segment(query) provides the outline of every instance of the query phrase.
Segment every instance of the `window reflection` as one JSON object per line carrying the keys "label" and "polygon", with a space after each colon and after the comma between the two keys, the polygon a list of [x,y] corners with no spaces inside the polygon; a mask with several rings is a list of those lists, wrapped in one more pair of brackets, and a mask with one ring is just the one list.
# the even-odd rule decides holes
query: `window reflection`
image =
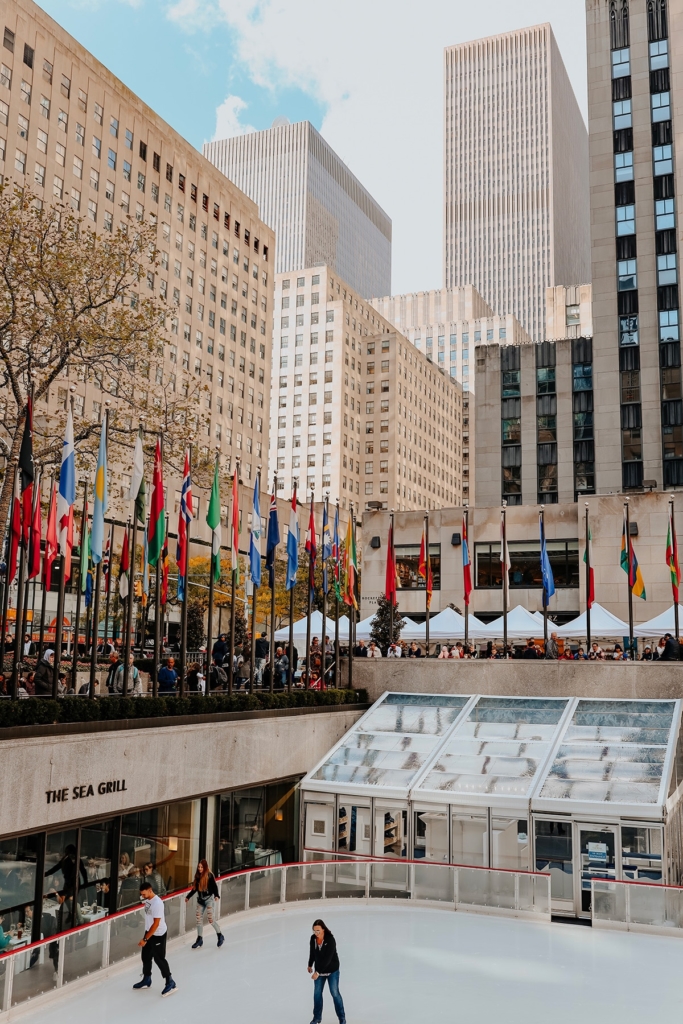
{"label": "window reflection", "polygon": [[551,899],[573,901],[572,827],[571,822],[565,821],[560,822],[537,820],[535,826],[536,870],[551,874]]}
{"label": "window reflection", "polygon": [[337,849],[341,853],[355,853],[360,856],[371,856],[371,814],[369,805],[361,806],[341,796],[339,797]]}
{"label": "window reflection", "polygon": [[375,805],[375,845],[374,856],[378,857],[397,858],[407,857],[407,810],[399,805],[385,806]]}
{"label": "window reflection", "polygon": [[657,828],[622,826],[621,830],[622,842],[622,877],[626,880],[657,882],[662,882],[662,828]]}
{"label": "window reflection", "polygon": [[528,824],[527,819],[520,819],[513,817],[493,816],[491,823],[492,860],[491,867],[525,871],[529,869],[529,847]]}
{"label": "window reflection", "polygon": [[[511,563],[510,588],[542,589],[542,577],[540,563],[540,542],[535,540],[508,542]],[[578,540],[547,540],[547,548],[556,587],[579,587],[579,559]],[[502,588],[502,581],[500,557],[500,543],[475,543],[476,572],[477,588]],[[545,489],[548,479],[544,476],[539,479]],[[557,468],[554,466],[544,466],[543,473]]]}
{"label": "window reflection", "polygon": [[446,812],[428,811],[416,811],[414,817],[415,836],[414,845],[414,858],[432,861],[448,862],[448,818]]}
{"label": "window reflection", "polygon": [[454,864],[480,866],[488,866],[488,822],[486,813],[481,813],[464,811],[460,812],[456,811],[452,813],[452,860]]}
{"label": "window reflection", "polygon": [[8,951],[27,934],[30,942],[36,881],[36,866],[40,836],[26,836],[0,841],[0,927],[3,931],[0,935],[0,952]]}
{"label": "window reflection", "polygon": [[[420,545],[395,545],[397,573],[400,580],[401,589],[425,589],[426,585],[425,579],[418,574]],[[430,544],[430,562],[432,573],[434,590],[440,590],[441,552],[441,544]]]}

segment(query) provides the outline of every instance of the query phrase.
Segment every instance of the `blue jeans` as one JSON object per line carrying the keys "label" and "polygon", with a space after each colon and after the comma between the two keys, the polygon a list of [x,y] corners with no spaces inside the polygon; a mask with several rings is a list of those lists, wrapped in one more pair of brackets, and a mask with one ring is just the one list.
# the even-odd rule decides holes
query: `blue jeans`
{"label": "blue jeans", "polygon": [[323,993],[325,982],[329,981],[329,989],[340,1024],[345,1024],[345,1014],[344,1007],[341,995],[339,991],[339,976],[340,972],[336,971],[327,977],[318,977],[314,982],[314,997],[313,1020],[319,1024],[322,1020],[323,1008]]}

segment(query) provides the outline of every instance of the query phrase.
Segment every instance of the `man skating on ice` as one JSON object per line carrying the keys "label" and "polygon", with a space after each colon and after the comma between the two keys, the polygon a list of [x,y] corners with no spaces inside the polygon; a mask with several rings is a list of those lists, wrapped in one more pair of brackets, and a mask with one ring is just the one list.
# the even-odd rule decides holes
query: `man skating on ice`
{"label": "man skating on ice", "polygon": [[152,986],[152,961],[156,963],[166,982],[161,994],[165,997],[177,991],[177,986],[171,976],[170,968],[165,956],[167,936],[167,928],[163,901],[155,893],[149,881],[145,880],[140,885],[140,897],[144,901],[145,915],[145,934],[140,942],[143,972],[143,978],[132,987],[136,989],[144,989]]}

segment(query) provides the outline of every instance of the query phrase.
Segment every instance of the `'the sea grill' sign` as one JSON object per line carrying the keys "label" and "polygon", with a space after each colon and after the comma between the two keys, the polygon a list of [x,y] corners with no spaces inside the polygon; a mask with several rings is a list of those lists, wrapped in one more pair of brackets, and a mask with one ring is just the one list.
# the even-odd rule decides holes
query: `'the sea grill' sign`
{"label": "'the sea grill' sign", "polygon": [[92,783],[72,786],[71,790],[67,787],[55,790],[51,789],[46,791],[46,804],[64,803],[71,799],[85,799],[95,795],[95,791],[99,795],[106,795],[126,791],[126,779],[121,779],[106,781],[102,781],[96,784]]}

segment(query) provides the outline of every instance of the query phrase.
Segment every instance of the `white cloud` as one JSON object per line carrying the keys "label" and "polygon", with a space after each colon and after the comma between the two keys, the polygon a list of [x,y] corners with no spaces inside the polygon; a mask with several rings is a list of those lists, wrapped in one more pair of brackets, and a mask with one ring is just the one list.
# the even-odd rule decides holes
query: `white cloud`
{"label": "white cloud", "polygon": [[[282,88],[298,87],[326,108],[321,133],[394,220],[393,292],[440,286],[442,273],[442,221],[443,47],[452,44],[550,19],[580,102],[585,111],[585,17],[583,0],[488,0],[488,4],[471,4],[461,0],[429,0],[420,6],[413,0],[395,0],[392,5],[376,0],[346,0],[343,7],[314,0],[183,0],[201,4],[203,11],[217,3],[223,18],[236,34],[238,59],[254,82],[276,93]],[[237,124],[241,108],[229,108],[234,110]]]}
{"label": "white cloud", "polygon": [[256,131],[254,127],[248,124],[243,124],[240,119],[240,114],[247,107],[247,103],[240,97],[236,95],[229,95],[216,110],[216,129],[214,135],[214,139],[228,138]]}

